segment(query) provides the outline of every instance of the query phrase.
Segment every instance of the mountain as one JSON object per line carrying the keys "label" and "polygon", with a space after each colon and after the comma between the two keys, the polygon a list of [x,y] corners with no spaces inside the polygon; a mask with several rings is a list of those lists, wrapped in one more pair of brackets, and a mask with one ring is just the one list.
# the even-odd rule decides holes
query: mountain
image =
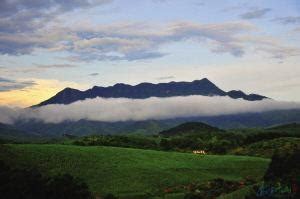
{"label": "mountain", "polygon": [[188,123],[184,123],[170,129],[160,132],[159,134],[166,136],[171,136],[192,134],[207,133],[218,132],[222,132],[223,130],[217,128],[201,122],[186,122]]}
{"label": "mountain", "polygon": [[235,99],[240,98],[251,101],[261,100],[267,97],[263,96],[254,94],[247,95],[241,91],[232,91],[226,92],[222,90],[206,78],[203,79],[190,82],[174,82],[153,84],[151,83],[142,83],[134,86],[120,83],[107,87],[101,87],[95,86],[91,89],[84,91],[76,90],[78,89],[66,88],[61,91],[51,98],[35,106],[42,106],[50,104],[69,104],[76,101],[91,98],[101,97],[106,98],[124,98],[139,99],[143,99],[151,97],[161,97],[184,96],[194,95],[211,96],[228,96]]}

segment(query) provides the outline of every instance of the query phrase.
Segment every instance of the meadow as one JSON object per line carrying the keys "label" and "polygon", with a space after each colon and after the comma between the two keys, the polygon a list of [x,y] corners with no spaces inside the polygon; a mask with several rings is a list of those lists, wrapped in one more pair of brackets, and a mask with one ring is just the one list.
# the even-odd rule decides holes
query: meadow
{"label": "meadow", "polygon": [[193,183],[205,182],[213,179],[220,178],[227,180],[239,181],[250,176],[257,181],[261,180],[268,166],[270,160],[265,158],[243,156],[221,155],[208,155],[202,156],[189,153],[170,152],[150,150],[97,146],[81,146],[54,144],[8,144],[0,146],[0,159],[11,165],[19,167],[30,167],[34,166],[44,174],[48,176],[67,173],[80,178],[87,183],[90,189],[94,194],[99,196],[111,193],[121,197],[132,195],[139,197],[154,196],[160,196],[164,195],[164,190],[171,187]]}

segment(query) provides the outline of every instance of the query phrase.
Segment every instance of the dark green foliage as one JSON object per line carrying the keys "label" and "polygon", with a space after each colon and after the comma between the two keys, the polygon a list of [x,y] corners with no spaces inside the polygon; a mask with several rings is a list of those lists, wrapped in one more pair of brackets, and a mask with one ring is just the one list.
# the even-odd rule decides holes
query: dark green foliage
{"label": "dark green foliage", "polygon": [[271,131],[286,132],[286,133],[295,132],[300,133],[300,123],[288,123],[290,124],[286,124],[273,127],[266,129]]}
{"label": "dark green foliage", "polygon": [[264,140],[271,140],[276,138],[289,137],[295,137],[300,138],[300,133],[298,131],[288,132],[278,131],[280,132],[274,131],[263,131],[259,132],[248,134],[244,141],[244,144],[249,144]]}
{"label": "dark green foliage", "polygon": [[300,138],[289,137],[286,137],[282,138],[277,138],[270,140],[265,140],[253,143],[249,145],[238,147],[237,148],[232,150],[231,153],[236,155],[240,155],[257,156],[271,158],[274,154],[276,150],[280,150],[282,154],[283,153],[289,153],[297,149],[300,149]]}
{"label": "dark green foliage", "polygon": [[[296,140],[300,135],[297,131],[291,131],[287,132],[281,131],[273,131],[261,129],[252,129],[230,130],[226,131],[201,123],[193,122],[189,122],[170,129],[166,131],[161,132],[160,135],[154,136],[130,135],[97,135],[80,138],[73,142],[75,145],[88,146],[110,146],[149,149],[181,151],[204,150],[212,154],[224,154],[228,153],[242,155],[251,155],[267,157],[272,157],[272,149],[280,146],[271,144],[271,149],[261,150],[268,147],[264,143],[275,139],[279,138],[285,140],[284,137],[292,137]],[[252,144],[253,146],[260,145],[253,151],[259,150],[256,154],[247,148],[251,148]],[[285,149],[295,146],[291,142],[291,145],[283,145]],[[258,145],[261,141],[263,144]],[[289,140],[293,138],[285,138]]]}
{"label": "dark green foliage", "polygon": [[[298,139],[300,136],[300,125],[297,124],[285,125],[275,129],[253,129],[229,130],[225,131],[212,127],[206,125],[202,123],[186,123],[161,133],[164,135],[168,135],[167,140],[162,140],[161,147],[163,149],[167,148],[169,150],[173,149],[190,150],[199,149],[206,150],[211,153],[218,154],[224,154],[231,150],[236,149],[234,154],[255,155],[267,157],[271,157],[274,150],[279,147],[285,150],[300,147],[300,143]],[[255,151],[259,151],[257,154],[253,153],[248,153],[240,147],[246,148],[247,146],[251,147],[251,144],[255,145]],[[265,147],[266,151],[261,150]],[[269,142],[271,144],[264,144]],[[280,138],[280,140],[274,140]]]}
{"label": "dark green foliage", "polygon": [[87,185],[67,174],[61,176],[57,176],[50,178],[43,176],[35,169],[13,169],[8,166],[2,161],[0,161],[0,194],[1,198],[16,199],[76,199],[87,199],[92,198],[92,196],[88,189]]}
{"label": "dark green foliage", "polygon": [[161,139],[160,147],[164,150],[205,150],[211,153],[218,154],[225,154],[228,150],[238,146],[243,143],[245,136],[239,133],[227,132],[223,130],[213,127],[203,123],[189,122],[170,129],[166,131],[159,133],[167,138]]}
{"label": "dark green foliage", "polygon": [[164,150],[168,150],[167,151],[172,149],[172,146],[169,140],[164,138],[162,138],[159,144],[160,148]]}

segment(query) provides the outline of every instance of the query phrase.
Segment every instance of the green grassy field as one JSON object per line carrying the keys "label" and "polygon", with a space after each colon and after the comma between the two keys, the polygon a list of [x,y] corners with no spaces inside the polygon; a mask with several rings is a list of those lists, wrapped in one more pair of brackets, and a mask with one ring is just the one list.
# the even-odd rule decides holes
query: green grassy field
{"label": "green grassy field", "polygon": [[202,156],[187,153],[169,152],[135,149],[111,147],[86,147],[54,144],[50,145],[34,144],[13,144],[0,146],[0,158],[11,165],[26,166],[35,166],[42,172],[49,175],[61,174],[66,172],[82,179],[88,184],[92,192],[98,195],[102,195],[108,193],[113,193],[117,195],[124,195],[134,193],[139,193],[143,194],[147,193],[162,194],[164,189],[168,187],[196,182],[204,182],[216,178],[222,178],[230,180],[240,180],[248,176],[250,176],[259,180],[263,175],[267,167],[270,160],[256,157],[236,156],[223,155],[225,156],[211,155]]}

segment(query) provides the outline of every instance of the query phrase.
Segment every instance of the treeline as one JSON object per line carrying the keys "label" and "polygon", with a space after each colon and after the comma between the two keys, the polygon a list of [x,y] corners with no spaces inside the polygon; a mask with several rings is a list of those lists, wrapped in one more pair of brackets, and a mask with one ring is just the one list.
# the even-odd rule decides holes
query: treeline
{"label": "treeline", "polygon": [[90,136],[87,136],[80,138],[73,142],[73,144],[83,146],[110,146],[121,147],[132,148],[153,149],[157,149],[158,145],[155,139],[149,136],[150,137],[142,136],[131,136],[111,135],[94,135]]}
{"label": "treeline", "polygon": [[263,141],[271,140],[276,138],[285,137],[300,137],[300,133],[291,133],[271,132],[258,130],[258,131],[249,133],[233,132],[205,132],[188,134],[174,135],[176,136],[168,135],[169,136],[162,135],[142,136],[134,135],[136,136],[120,135],[99,135],[87,136],[77,139],[72,143],[76,145],[87,146],[105,146],[126,147],[131,148],[152,149],[156,150],[179,151],[204,150],[210,153],[215,154],[224,154],[233,149],[251,144],[256,142]]}
{"label": "treeline", "polygon": [[248,133],[244,141],[244,144],[249,144],[264,140],[271,140],[276,138],[289,137],[293,137],[300,138],[300,132],[296,131],[292,132],[286,132],[268,131],[264,131],[260,132],[257,132],[249,134]]}

